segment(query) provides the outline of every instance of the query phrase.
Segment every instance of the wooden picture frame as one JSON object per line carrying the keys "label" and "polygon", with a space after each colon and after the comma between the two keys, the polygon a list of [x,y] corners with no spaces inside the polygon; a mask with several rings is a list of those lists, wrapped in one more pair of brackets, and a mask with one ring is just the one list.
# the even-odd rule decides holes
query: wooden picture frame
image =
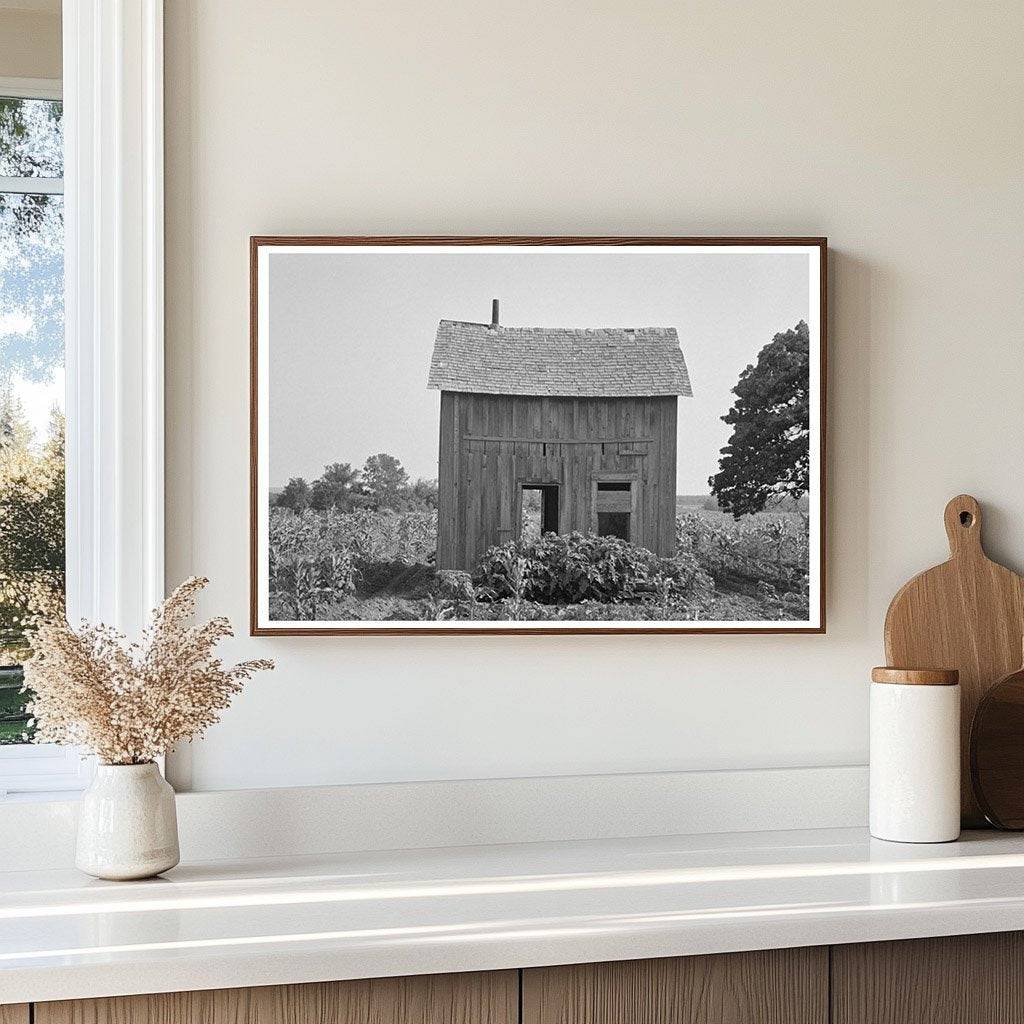
{"label": "wooden picture frame", "polygon": [[[252,236],[250,240],[250,629],[253,636],[426,635],[456,635],[687,634],[747,633],[754,634],[824,633],[826,628],[826,501],[825,496],[827,325],[827,240],[822,237],[625,237],[474,236]],[[808,337],[806,398],[810,428],[807,433],[806,462],[807,491],[793,490],[806,523],[806,542],[797,539],[799,548],[806,547],[806,594],[793,600],[806,606],[806,619],[725,620],[679,619],[622,621],[600,620],[494,619],[418,620],[326,620],[282,617],[271,613],[270,501],[284,501],[280,493],[271,491],[269,462],[270,432],[270,359],[271,333],[269,307],[271,257],[277,260],[284,255],[353,256],[413,255],[427,259],[432,255],[465,253],[515,256],[530,253],[614,256],[625,254],[648,257],[682,254],[689,256],[771,256],[785,252],[807,258],[807,316],[800,321]],[[470,341],[445,342],[449,345],[439,357],[440,341],[436,341],[429,386],[441,391],[439,466],[442,472],[432,498],[438,506],[438,546],[431,565],[463,573],[484,546],[519,538],[527,528],[522,511],[525,490],[558,485],[548,472],[536,472],[537,465],[550,465],[561,456],[548,455],[548,448],[579,453],[587,449],[594,452],[590,473],[576,464],[580,456],[565,456],[565,472],[584,476],[587,512],[580,511],[582,499],[556,511],[552,509],[543,512],[545,523],[559,521],[559,533],[581,522],[581,514],[596,519],[598,504],[598,480],[629,479],[642,471],[624,461],[655,463],[650,454],[663,436],[636,429],[631,432],[601,430],[593,426],[580,428],[578,421],[601,416],[590,407],[597,401],[623,408],[631,402],[648,402],[635,418],[645,418],[647,427],[657,419],[652,409],[658,404],[668,410],[665,431],[675,430],[677,397],[690,395],[687,369],[684,364],[677,383],[664,383],[670,374],[658,366],[649,373],[657,388],[648,399],[639,392],[615,392],[613,396],[604,398],[579,390],[560,396],[559,387],[579,389],[588,372],[597,379],[603,375],[600,367],[581,370],[578,360],[563,374],[554,360],[542,368],[556,377],[577,378],[568,384],[554,385],[534,399],[547,401],[545,408],[553,408],[560,402],[572,402],[577,430],[585,436],[570,438],[556,432],[551,440],[545,440],[544,429],[493,433],[489,430],[464,431],[462,437],[454,437],[451,461],[483,464],[501,459],[501,452],[509,453],[511,485],[500,481],[505,471],[490,465],[488,469],[502,494],[500,511],[496,511],[493,531],[486,524],[477,530],[474,541],[466,540],[469,531],[458,531],[459,515],[468,515],[451,495],[458,492],[458,469],[444,469],[444,434],[447,415],[457,416],[464,423],[468,414],[475,422],[494,423],[478,410],[466,412],[464,406],[473,403],[472,387],[493,387],[491,376],[478,383],[472,374],[482,372],[479,367],[457,370],[468,375],[453,382],[453,368],[467,351],[475,360],[479,351],[487,352],[488,328],[519,338],[527,338],[525,344],[546,343],[548,327],[509,327],[497,321],[497,301],[491,323],[441,320],[441,324],[455,324],[448,333],[473,335]],[[681,497],[665,494],[669,485],[660,479],[646,486],[652,502],[661,502],[655,512],[647,511],[648,520],[638,523],[637,501],[642,501],[640,485],[630,493],[629,501],[611,494],[601,501],[610,511],[606,531],[632,538],[630,523],[637,523],[636,535],[644,535],[656,556],[673,558],[675,549],[668,551],[667,528],[664,518],[671,504],[674,535],[677,531]],[[675,328],[606,328],[602,326],[562,328],[552,323],[550,333],[560,332],[565,347],[558,351],[579,353],[579,338],[608,332],[606,348],[618,354],[617,346],[635,344],[630,353],[644,353],[643,344],[654,338],[677,337]],[[485,403],[492,399],[514,404],[531,401],[527,392],[491,390],[476,393]],[[765,326],[764,347],[787,331],[792,326],[783,323]],[[672,447],[672,470],[664,469],[665,480],[676,481],[674,462],[679,458]],[[496,605],[483,605],[474,590],[473,607],[487,613]],[[635,366],[641,361],[638,357],[615,356],[625,366]],[[303,515],[310,520],[312,512],[294,511],[298,504],[277,515]],[[614,510],[632,508],[632,514],[616,520]],[[549,609],[532,604],[529,614],[547,614]],[[786,570],[794,579],[799,573],[799,566],[787,565]],[[598,459],[598,446],[603,454],[597,472],[593,468],[593,461]],[[343,602],[347,608],[359,603],[354,595]],[[313,378],[321,376],[322,367],[309,368]],[[523,371],[527,377],[541,373],[536,367]],[[275,591],[273,600],[283,605],[282,591]],[[457,414],[446,409],[446,404],[463,407]],[[759,352],[751,352],[748,372]],[[586,383],[587,387],[601,390],[605,385]],[[501,599],[503,609],[511,602],[507,595]],[[544,454],[525,454],[535,447]],[[298,578],[301,566],[287,579]],[[289,608],[299,609],[298,596]],[[422,355],[428,354],[429,346],[424,342]],[[531,380],[520,386],[527,388],[535,386]],[[288,304],[275,301],[275,310]],[[468,346],[455,351],[452,344]],[[528,331],[538,332],[538,342]],[[779,597],[780,608],[788,597]],[[446,486],[444,473],[452,477]],[[575,493],[566,490],[567,501]],[[371,500],[364,495],[358,495],[359,500]],[[279,556],[274,565],[284,564]],[[478,495],[468,500],[480,502]],[[585,606],[565,605],[568,609]],[[456,358],[446,358],[456,351]],[[721,529],[731,529],[727,522]]]}

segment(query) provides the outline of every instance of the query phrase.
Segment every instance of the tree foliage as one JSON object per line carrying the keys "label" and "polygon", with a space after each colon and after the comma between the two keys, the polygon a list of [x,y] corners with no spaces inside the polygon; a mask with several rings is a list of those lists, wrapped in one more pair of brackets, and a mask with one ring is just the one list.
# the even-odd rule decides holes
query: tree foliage
{"label": "tree foliage", "polygon": [[438,481],[434,479],[425,479],[419,478],[412,484],[409,490],[409,503],[413,507],[435,512],[438,508]]}
{"label": "tree foliage", "polygon": [[434,511],[438,506],[438,487],[436,479],[411,481],[407,472],[395,456],[385,453],[378,453],[367,458],[362,469],[354,469],[350,463],[333,463],[324,467],[323,474],[310,484],[302,477],[292,477],[284,488],[270,498],[270,507],[286,509],[299,514],[309,508],[319,512],[331,511],[346,512],[362,509],[399,512]]}
{"label": "tree foliage", "polygon": [[349,463],[335,463],[325,466],[322,476],[312,485],[310,507],[320,511],[331,509],[345,511],[351,509],[356,503],[361,494],[360,485],[360,472],[352,468]]}
{"label": "tree foliage", "polygon": [[38,448],[32,444],[32,434],[17,400],[7,395],[0,406],[0,649],[0,661],[18,661],[26,654],[24,629],[28,620],[38,613],[62,613],[65,575],[65,540],[64,419],[59,413],[54,412],[47,440]]}
{"label": "tree foliage", "polygon": [[0,97],[0,174],[12,177],[61,177],[63,172],[62,121],[62,104],[58,101],[4,97]]}
{"label": "tree foliage", "polygon": [[311,488],[304,478],[298,477],[291,477],[287,484],[272,500],[272,507],[286,508],[296,513],[300,513],[310,506],[311,496]]}
{"label": "tree foliage", "polygon": [[[28,381],[46,381],[63,357],[63,196],[53,194],[0,192],[0,386],[10,386],[17,375]],[[0,98],[0,176],[21,177],[60,177],[63,171],[61,105],[52,101]]]}
{"label": "tree foliage", "polygon": [[395,508],[399,499],[409,487],[408,474],[396,457],[386,453],[380,453],[368,457],[364,466],[363,475],[365,492],[375,507],[382,508]]}
{"label": "tree foliage", "polygon": [[709,478],[710,488],[722,507],[736,516],[762,511],[770,502],[782,497],[797,499],[807,492],[809,485],[809,328],[803,320],[795,328],[776,334],[773,340],[760,351],[756,365],[747,365],[733,391],[737,399],[723,420],[734,428],[728,445],[722,449],[718,473]]}

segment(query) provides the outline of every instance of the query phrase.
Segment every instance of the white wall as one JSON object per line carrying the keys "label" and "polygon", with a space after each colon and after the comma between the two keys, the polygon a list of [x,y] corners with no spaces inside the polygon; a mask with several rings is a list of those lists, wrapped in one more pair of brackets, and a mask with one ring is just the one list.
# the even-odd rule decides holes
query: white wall
{"label": "white wall", "polygon": [[1024,178],[1024,5],[922,0],[696,2],[421,0],[315,0],[299,5],[267,0],[167,0],[168,478],[168,582],[197,571],[215,580],[205,610],[227,612],[243,632],[247,616],[247,237],[253,233],[827,234],[830,239],[829,633],[823,637],[238,639],[230,653],[276,657],[278,672],[253,684],[191,758],[196,789],[560,773],[859,763],[866,759],[866,680],[881,655],[881,625],[888,598],[909,574],[946,556],[941,513],[947,497],[968,490],[984,501],[989,552],[1019,568],[1024,564],[1023,302]]}

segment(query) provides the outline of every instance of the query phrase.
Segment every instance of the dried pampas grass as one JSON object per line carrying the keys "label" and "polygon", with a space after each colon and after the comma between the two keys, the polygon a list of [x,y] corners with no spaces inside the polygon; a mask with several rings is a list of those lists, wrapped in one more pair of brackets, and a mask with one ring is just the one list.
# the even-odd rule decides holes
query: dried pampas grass
{"label": "dried pampas grass", "polygon": [[272,660],[250,660],[226,669],[213,652],[219,641],[233,634],[227,618],[216,617],[204,625],[190,626],[198,594],[209,581],[195,576],[184,582],[156,609],[140,643],[128,644],[123,634],[107,626],[84,623],[75,631],[64,619],[44,622],[35,628],[30,642],[34,653],[25,664],[25,689],[34,694],[28,708],[36,720],[35,741],[87,747],[104,763],[114,765],[148,763],[181,741],[198,736],[217,722],[245,681],[257,671],[273,669]]}

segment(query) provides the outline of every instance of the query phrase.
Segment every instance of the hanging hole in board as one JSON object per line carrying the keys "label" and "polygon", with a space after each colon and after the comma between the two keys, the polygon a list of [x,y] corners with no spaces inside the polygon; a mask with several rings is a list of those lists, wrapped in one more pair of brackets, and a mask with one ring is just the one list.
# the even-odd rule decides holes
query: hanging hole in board
{"label": "hanging hole in board", "polygon": [[966,528],[968,528],[973,524],[974,518],[972,513],[966,510],[959,513],[959,518],[960,524]]}

